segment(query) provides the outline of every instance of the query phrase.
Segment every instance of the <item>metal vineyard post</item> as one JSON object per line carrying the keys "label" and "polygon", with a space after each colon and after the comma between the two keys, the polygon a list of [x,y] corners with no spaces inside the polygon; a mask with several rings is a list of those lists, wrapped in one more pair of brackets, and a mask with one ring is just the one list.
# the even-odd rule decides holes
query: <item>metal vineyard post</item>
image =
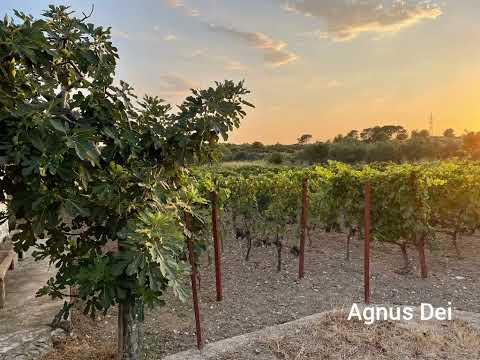
{"label": "metal vineyard post", "polygon": [[194,253],[193,248],[193,244],[191,234],[190,217],[189,213],[185,212],[185,226],[189,233],[187,237],[188,256],[191,267],[191,281],[193,302],[194,312],[195,315],[196,331],[197,347],[199,350],[203,348],[202,330],[201,328],[200,311],[198,298],[197,287],[197,270],[196,266]]}
{"label": "metal vineyard post", "polygon": [[304,276],[304,259],[305,245],[306,231],[308,219],[308,178],[304,178],[302,188],[303,188],[302,195],[301,223],[300,235],[299,264],[299,279],[302,279]]}
{"label": "metal vineyard post", "polygon": [[216,285],[216,291],[217,301],[222,301],[223,299],[222,277],[221,260],[221,251],[220,236],[219,229],[220,231],[219,221],[218,194],[215,190],[211,193],[212,203],[212,232],[214,243],[215,263]]}
{"label": "metal vineyard post", "polygon": [[364,296],[365,304],[370,304],[370,241],[371,214],[371,186],[369,182],[365,186],[365,205],[364,214],[365,230],[364,253]]}

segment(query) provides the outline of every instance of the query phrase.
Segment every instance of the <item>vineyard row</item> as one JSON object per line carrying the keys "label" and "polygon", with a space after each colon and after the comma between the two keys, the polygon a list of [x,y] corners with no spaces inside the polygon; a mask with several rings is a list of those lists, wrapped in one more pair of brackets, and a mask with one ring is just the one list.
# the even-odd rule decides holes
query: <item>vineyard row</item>
{"label": "vineyard row", "polygon": [[[318,228],[328,231],[346,232],[347,236],[346,259],[350,259],[350,241],[356,233],[364,237],[365,302],[370,302],[369,275],[370,238],[374,241],[393,243],[399,246],[403,254],[405,271],[411,270],[407,249],[410,245],[418,250],[422,277],[427,278],[426,248],[439,240],[438,233],[449,234],[460,257],[459,236],[473,233],[480,227],[480,164],[475,162],[442,162],[418,164],[389,164],[354,167],[345,164],[332,162],[327,165],[308,168],[284,168],[274,169],[255,167],[235,169],[202,167],[194,171],[195,184],[199,197],[190,199],[192,217],[189,223],[193,241],[191,262],[195,271],[197,255],[210,247],[210,239],[214,238],[217,300],[222,301],[220,232],[230,232],[235,238],[245,240],[247,245],[246,260],[248,260],[253,245],[276,245],[279,271],[281,267],[282,249],[286,247],[299,256],[299,279],[304,276],[304,252],[306,239],[311,240],[309,231]],[[196,298],[196,284],[193,291]]]}

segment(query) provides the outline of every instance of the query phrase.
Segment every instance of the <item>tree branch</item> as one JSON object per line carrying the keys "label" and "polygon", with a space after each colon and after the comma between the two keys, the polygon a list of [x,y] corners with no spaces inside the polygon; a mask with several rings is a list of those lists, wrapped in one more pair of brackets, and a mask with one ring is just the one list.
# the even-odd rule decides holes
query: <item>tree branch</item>
{"label": "tree branch", "polygon": [[80,22],[84,22],[87,19],[91,17],[94,11],[94,5],[92,2],[91,10],[89,14],[87,15],[83,12],[81,13],[85,16],[81,19],[79,19]]}

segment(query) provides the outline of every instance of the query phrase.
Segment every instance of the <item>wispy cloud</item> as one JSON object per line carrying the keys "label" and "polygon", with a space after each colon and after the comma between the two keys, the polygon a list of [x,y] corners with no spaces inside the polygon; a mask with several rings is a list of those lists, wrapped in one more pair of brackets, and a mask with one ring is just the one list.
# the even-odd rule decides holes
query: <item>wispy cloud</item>
{"label": "wispy cloud", "polygon": [[240,62],[235,60],[226,60],[225,65],[225,69],[231,71],[239,71],[246,70],[247,68],[247,66]]}
{"label": "wispy cloud", "polygon": [[210,63],[217,63],[223,65],[223,68],[228,71],[240,71],[247,70],[248,66],[237,60],[235,60],[227,56],[217,55],[212,54],[208,49],[205,48],[201,49],[197,49],[190,52],[185,52],[182,56],[185,60],[190,60],[194,59],[197,62],[199,58],[202,61],[207,61]]}
{"label": "wispy cloud", "polygon": [[126,32],[122,31],[114,30],[112,30],[112,37],[116,38],[129,39],[130,39],[130,34]]}
{"label": "wispy cloud", "polygon": [[185,3],[185,1],[181,0],[165,0],[166,3],[168,7],[177,9],[177,10],[181,11],[184,15],[189,16],[195,17],[200,15],[200,13],[198,9],[192,7]]}
{"label": "wispy cloud", "polygon": [[241,31],[236,29],[210,24],[209,26],[211,30],[225,34],[233,38],[262,51],[264,56],[265,62],[274,66],[279,66],[288,64],[298,59],[297,55],[287,49],[287,43],[280,40],[276,40],[261,32],[253,32]]}
{"label": "wispy cloud", "polygon": [[282,7],[288,11],[301,13],[307,16],[317,17],[325,20],[327,25],[326,30],[318,30],[308,34],[320,38],[331,38],[338,41],[345,41],[353,39],[362,33],[395,33],[426,19],[435,19],[442,14],[442,8],[435,2],[427,0],[312,0],[282,0]]}
{"label": "wispy cloud", "polygon": [[177,40],[177,36],[173,34],[168,34],[164,36],[163,39],[163,40],[168,41],[173,41]]}
{"label": "wispy cloud", "polygon": [[[241,31],[234,28],[209,24],[210,29],[217,32],[221,32],[231,37],[244,42],[244,43],[253,47],[259,49],[263,52],[265,62],[270,65],[275,66],[281,66],[292,62],[298,59],[298,55],[287,49],[287,43],[280,40],[276,40],[261,32],[255,32]],[[167,6],[173,9],[177,9],[187,16],[200,16],[199,10],[192,7],[183,0],[164,0]],[[225,70],[243,70],[247,67],[240,62],[225,58],[224,65]],[[184,57],[191,58],[201,56],[210,56],[205,50],[199,50]],[[167,35],[164,40],[169,41],[176,40],[175,36]]]}
{"label": "wispy cloud", "polygon": [[203,56],[207,54],[208,50],[206,49],[196,49],[190,52],[185,54],[184,57],[187,58],[195,58]]}
{"label": "wispy cloud", "polygon": [[334,80],[331,80],[326,83],[326,87],[329,88],[338,88],[343,86],[343,83],[337,80],[333,79]]}
{"label": "wispy cloud", "polygon": [[190,91],[190,89],[197,87],[196,84],[189,80],[177,75],[169,74],[171,75],[164,75],[160,77],[161,82],[160,87],[160,91],[163,95],[172,96],[184,95]]}
{"label": "wispy cloud", "polygon": [[[176,35],[172,33],[169,33],[165,35],[161,38],[165,41],[175,41],[177,40],[177,36]],[[161,30],[159,26],[154,24],[153,29],[156,32],[160,32]]]}

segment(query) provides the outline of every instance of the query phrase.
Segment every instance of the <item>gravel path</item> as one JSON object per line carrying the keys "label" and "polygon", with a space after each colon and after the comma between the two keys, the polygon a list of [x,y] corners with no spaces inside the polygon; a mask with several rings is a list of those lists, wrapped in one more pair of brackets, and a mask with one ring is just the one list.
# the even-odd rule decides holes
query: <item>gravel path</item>
{"label": "gravel path", "polygon": [[7,272],[6,283],[6,305],[4,309],[0,309],[0,360],[24,360],[37,359],[42,354],[48,351],[51,345],[50,340],[52,329],[49,325],[64,303],[58,300],[52,300],[47,297],[36,297],[36,293],[54,273],[53,269],[49,267],[48,260],[35,262],[28,252],[24,260],[17,263],[14,271]]}

